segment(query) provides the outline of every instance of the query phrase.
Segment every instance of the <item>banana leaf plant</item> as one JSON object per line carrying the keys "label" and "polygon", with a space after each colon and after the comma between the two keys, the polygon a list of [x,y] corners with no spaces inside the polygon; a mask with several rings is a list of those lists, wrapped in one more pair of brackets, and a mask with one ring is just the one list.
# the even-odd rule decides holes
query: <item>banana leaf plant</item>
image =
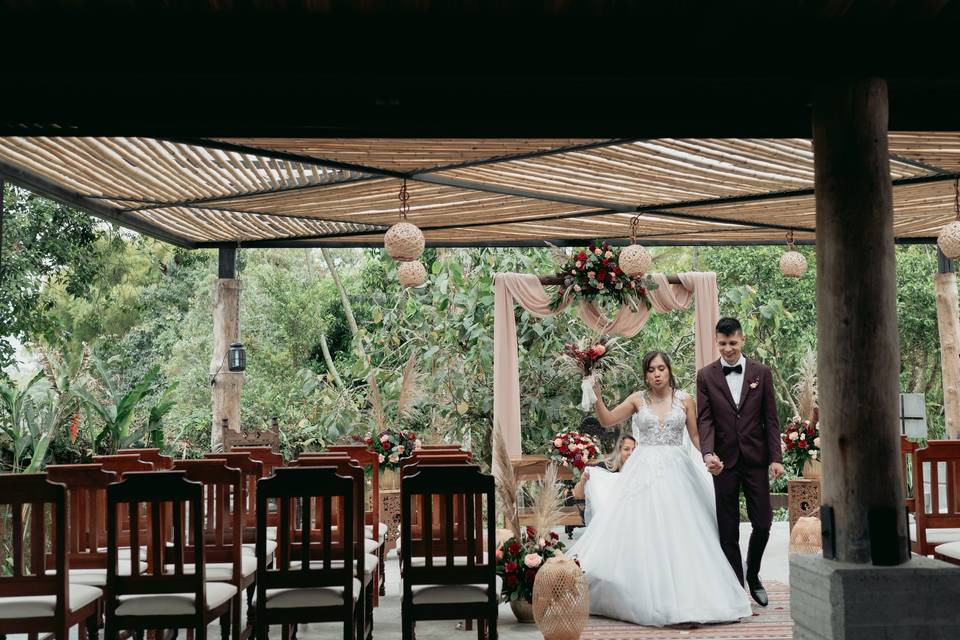
{"label": "banana leaf plant", "polygon": [[43,466],[49,445],[58,426],[57,413],[54,400],[49,393],[38,394],[36,387],[44,378],[42,370],[22,387],[0,382],[0,405],[4,414],[0,418],[0,429],[11,455],[9,463],[10,471],[17,473],[27,473],[39,471]]}

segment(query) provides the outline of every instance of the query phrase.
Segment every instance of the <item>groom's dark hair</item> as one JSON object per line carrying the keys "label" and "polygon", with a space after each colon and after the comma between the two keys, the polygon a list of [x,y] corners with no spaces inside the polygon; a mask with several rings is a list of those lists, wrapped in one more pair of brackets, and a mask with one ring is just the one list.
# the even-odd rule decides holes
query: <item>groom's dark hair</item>
{"label": "groom's dark hair", "polygon": [[743,333],[742,325],[736,318],[730,317],[724,317],[719,320],[716,326],[716,333],[728,336],[732,336],[738,333]]}

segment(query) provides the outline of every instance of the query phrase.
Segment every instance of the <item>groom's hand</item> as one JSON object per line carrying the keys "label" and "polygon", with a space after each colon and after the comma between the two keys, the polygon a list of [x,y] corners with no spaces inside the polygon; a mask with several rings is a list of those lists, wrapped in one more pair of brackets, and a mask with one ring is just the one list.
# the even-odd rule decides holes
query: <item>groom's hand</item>
{"label": "groom's hand", "polygon": [[775,462],[770,465],[770,471],[773,481],[778,479],[785,474],[785,469],[783,465],[779,462]]}
{"label": "groom's hand", "polygon": [[704,455],[704,461],[708,471],[713,475],[718,475],[723,469],[723,464],[719,457],[712,453]]}

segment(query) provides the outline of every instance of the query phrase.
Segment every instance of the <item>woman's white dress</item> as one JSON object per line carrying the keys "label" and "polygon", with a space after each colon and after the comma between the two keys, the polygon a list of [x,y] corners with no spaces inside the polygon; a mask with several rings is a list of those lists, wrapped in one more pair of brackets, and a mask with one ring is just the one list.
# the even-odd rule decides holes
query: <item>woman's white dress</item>
{"label": "woman's white dress", "polygon": [[593,499],[592,520],[566,555],[578,557],[589,581],[591,613],[645,625],[660,626],[689,622],[703,623],[733,621],[753,615],[746,595],[722,551],[719,543],[712,479],[702,464],[691,455],[686,434],[686,417],[683,405],[684,393],[676,392],[670,411],[661,420],[644,404],[633,417],[633,433],[638,445],[613,481],[604,481],[592,488],[593,471],[586,487],[594,494],[605,492],[600,501]]}

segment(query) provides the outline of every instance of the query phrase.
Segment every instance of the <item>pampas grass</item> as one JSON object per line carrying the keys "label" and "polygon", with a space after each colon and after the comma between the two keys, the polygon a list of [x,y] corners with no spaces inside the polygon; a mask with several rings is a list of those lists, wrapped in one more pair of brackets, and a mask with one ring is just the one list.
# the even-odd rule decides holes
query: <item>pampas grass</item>
{"label": "pampas grass", "polygon": [[518,483],[507,450],[505,441],[500,428],[496,425],[493,432],[493,467],[496,484],[496,495],[500,511],[504,519],[505,527],[510,530],[513,537],[520,539],[519,509],[518,504]]}
{"label": "pampas grass", "polygon": [[816,355],[813,350],[808,350],[802,359],[797,383],[793,387],[799,414],[802,419],[813,419],[816,411],[818,399],[817,394],[817,370]]}
{"label": "pampas grass", "polygon": [[544,538],[562,522],[564,501],[562,491],[562,486],[557,482],[558,467],[555,463],[551,463],[547,467],[542,480],[537,483],[537,488],[532,505],[533,527],[537,533],[538,538]]}

